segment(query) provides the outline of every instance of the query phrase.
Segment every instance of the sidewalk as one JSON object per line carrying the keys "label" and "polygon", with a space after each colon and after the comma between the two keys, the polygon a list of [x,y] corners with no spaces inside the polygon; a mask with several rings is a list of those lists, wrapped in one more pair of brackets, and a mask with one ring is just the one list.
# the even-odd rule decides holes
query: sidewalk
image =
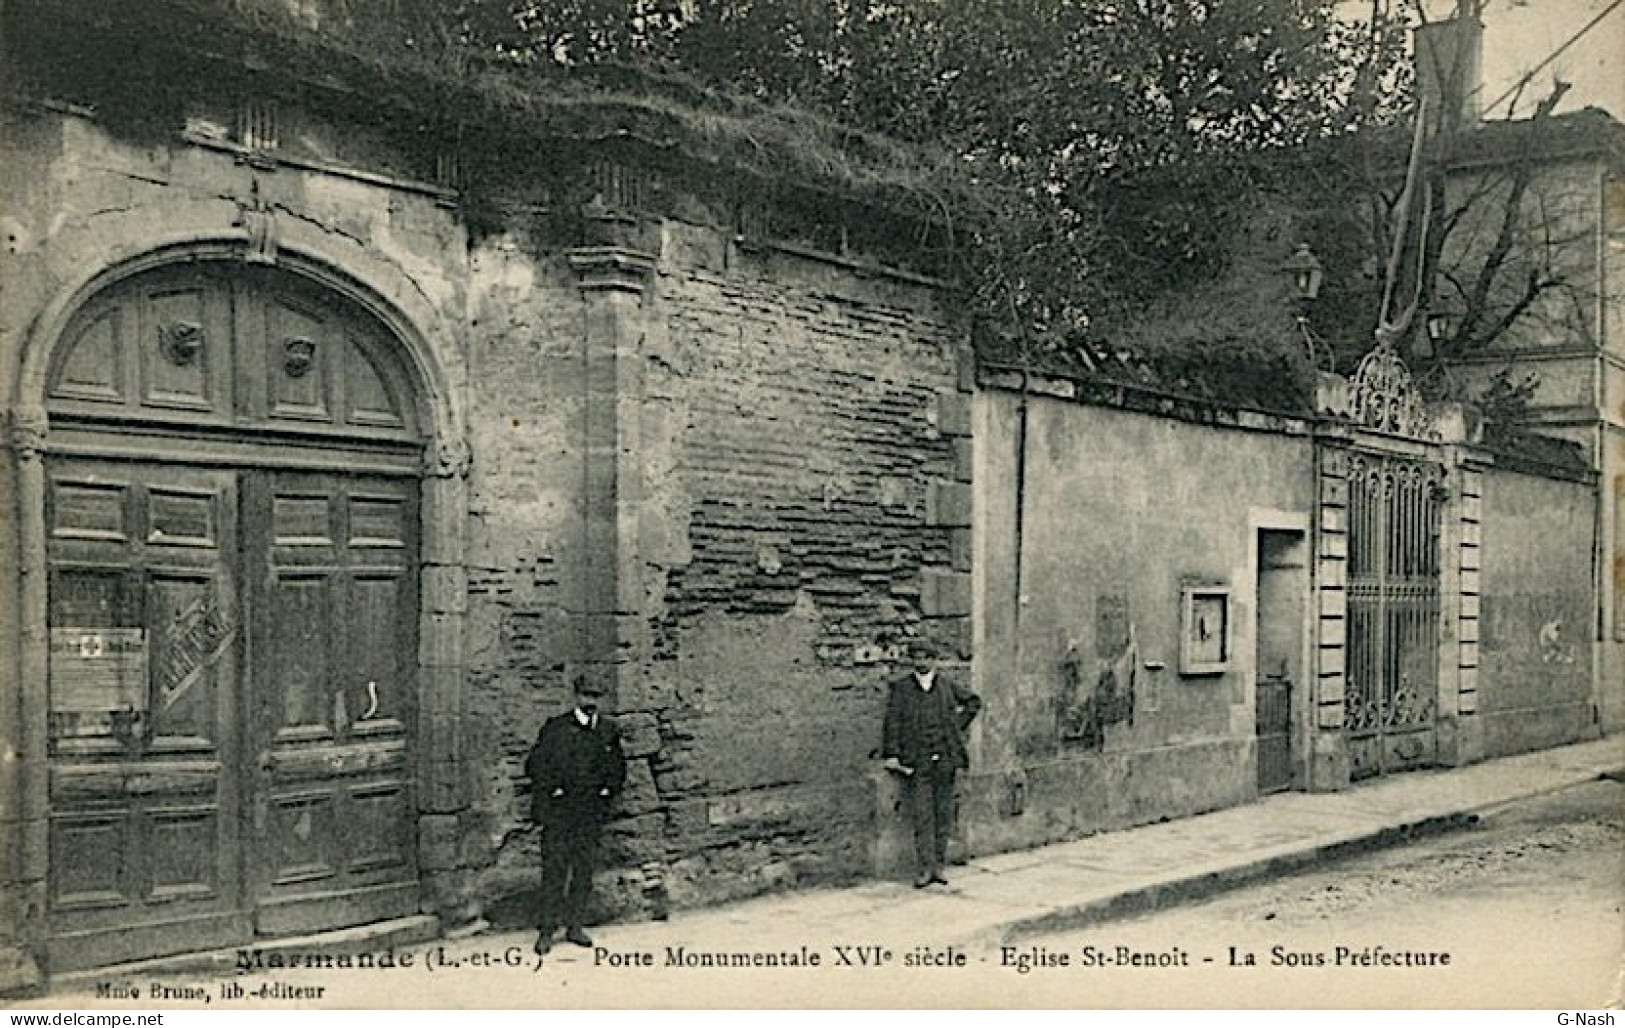
{"label": "sidewalk", "polygon": [[[951,886],[918,890],[903,882],[881,882],[843,889],[787,893],[674,916],[669,922],[605,927],[599,934],[614,947],[650,949],[685,944],[697,948],[725,941],[731,947],[775,947],[812,940],[881,939],[898,946],[922,944],[988,947],[1036,933],[1069,929],[1198,899],[1226,888],[1467,823],[1476,814],[1513,801],[1625,771],[1625,735],[1448,770],[1413,772],[1326,794],[1279,793],[1249,805],[1028,850],[975,859],[950,871]],[[528,947],[532,935],[513,936]]]}
{"label": "sidewalk", "polygon": [[[1625,735],[1456,769],[1407,773],[1330,794],[1281,793],[1245,806],[1020,852],[975,859],[950,871],[951,885],[920,890],[899,881],[777,894],[721,907],[678,913],[666,922],[604,925],[594,930],[599,952],[560,943],[540,967],[531,955],[532,932],[480,932],[413,949],[420,968],[431,951],[454,966],[487,971],[364,976],[333,970],[266,971],[230,979],[245,986],[325,986],[325,991],[278,997],[317,1005],[378,1006],[687,1005],[693,996],[704,995],[706,1005],[771,1005],[799,1001],[838,1006],[863,994],[830,988],[836,947],[888,947],[899,956],[925,945],[939,953],[952,946],[984,964],[999,945],[1041,933],[1073,929],[1192,901],[1235,886],[1471,822],[1475,815],[1511,802],[1625,772]],[[708,970],[679,974],[635,969],[658,966],[678,946],[695,953],[823,953],[823,978]],[[173,980],[175,975],[230,975],[232,953],[102,972],[56,983],[45,1003],[95,1005],[96,982]],[[316,938],[278,941],[266,953],[358,952],[357,945]],[[606,954],[652,954],[650,965],[614,964]],[[881,989],[882,979],[867,975],[857,987]]]}

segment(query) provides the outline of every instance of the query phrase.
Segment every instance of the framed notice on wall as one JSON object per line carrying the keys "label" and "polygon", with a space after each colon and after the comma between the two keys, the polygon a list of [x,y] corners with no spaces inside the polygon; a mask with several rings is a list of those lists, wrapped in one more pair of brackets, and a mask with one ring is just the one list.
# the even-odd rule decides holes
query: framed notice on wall
{"label": "framed notice on wall", "polygon": [[49,679],[51,712],[55,714],[104,714],[114,712],[144,712],[148,707],[146,631],[139,628],[117,627],[60,627],[51,629],[51,643]]}
{"label": "framed notice on wall", "polygon": [[1186,675],[1216,674],[1228,670],[1231,657],[1231,592],[1229,586],[1204,586],[1188,585],[1182,590],[1181,645],[1180,673]]}

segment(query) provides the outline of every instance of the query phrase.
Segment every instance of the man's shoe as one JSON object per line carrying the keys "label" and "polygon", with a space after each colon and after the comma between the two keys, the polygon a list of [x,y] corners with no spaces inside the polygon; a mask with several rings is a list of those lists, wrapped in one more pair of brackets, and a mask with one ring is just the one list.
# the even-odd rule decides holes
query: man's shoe
{"label": "man's shoe", "polygon": [[931,884],[932,880],[929,876],[916,876],[913,882],[913,887],[917,889],[921,889]]}
{"label": "man's shoe", "polygon": [[579,926],[573,926],[567,929],[565,936],[566,940],[580,947],[592,947],[593,941],[589,935]]}
{"label": "man's shoe", "polygon": [[930,876],[929,883],[934,884],[947,885],[948,883],[946,878],[940,872]]}
{"label": "man's shoe", "polygon": [[536,955],[543,956],[550,951],[552,946],[553,932],[552,928],[539,931],[533,946],[533,949]]}

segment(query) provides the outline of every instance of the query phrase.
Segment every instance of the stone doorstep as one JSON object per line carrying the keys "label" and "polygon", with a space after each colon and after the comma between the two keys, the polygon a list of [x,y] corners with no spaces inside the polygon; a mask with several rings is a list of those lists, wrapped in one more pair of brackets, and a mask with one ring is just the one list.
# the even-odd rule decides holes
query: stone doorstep
{"label": "stone doorstep", "polygon": [[240,946],[223,949],[183,953],[170,956],[54,975],[50,979],[48,992],[88,989],[103,981],[144,976],[189,974],[228,975],[236,971],[238,953],[244,951],[283,955],[314,953],[326,955],[352,955],[402,949],[441,937],[440,922],[436,916],[416,915],[305,936],[251,940]]}

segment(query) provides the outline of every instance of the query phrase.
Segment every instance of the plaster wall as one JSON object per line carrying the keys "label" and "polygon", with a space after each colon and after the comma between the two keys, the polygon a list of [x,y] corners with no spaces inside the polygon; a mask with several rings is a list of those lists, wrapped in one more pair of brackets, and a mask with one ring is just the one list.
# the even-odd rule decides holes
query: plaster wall
{"label": "plaster wall", "polygon": [[[978,468],[978,679],[986,704],[969,792],[971,816],[966,830],[973,849],[1009,849],[1240,803],[1256,796],[1254,741],[1256,534],[1261,527],[1308,526],[1315,488],[1308,437],[1191,423],[1044,397],[991,391],[978,395],[977,414]],[[1215,673],[1181,674],[1181,590],[1190,584],[1231,588],[1231,648],[1227,668]],[[1310,583],[1306,568],[1301,581],[1306,603]],[[1297,703],[1308,697],[1301,681]]]}
{"label": "plaster wall", "polygon": [[1486,758],[1538,749],[1594,736],[1597,732],[1592,689],[1593,633],[1592,546],[1596,498],[1590,486],[1493,468],[1483,475],[1479,701]]}

